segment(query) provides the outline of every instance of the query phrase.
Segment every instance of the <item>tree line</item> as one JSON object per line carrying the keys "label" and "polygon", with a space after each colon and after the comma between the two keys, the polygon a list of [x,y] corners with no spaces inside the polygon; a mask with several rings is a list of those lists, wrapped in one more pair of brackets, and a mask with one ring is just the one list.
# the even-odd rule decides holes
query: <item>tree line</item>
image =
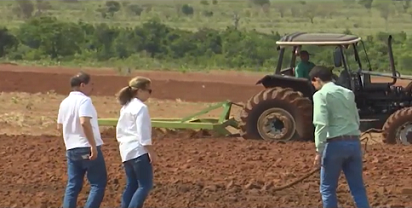
{"label": "tree line", "polygon": [[[254,31],[239,30],[231,26],[221,31],[205,28],[201,28],[194,32],[177,29],[169,27],[156,20],[149,21],[133,28],[116,27],[105,24],[91,24],[83,22],[65,22],[49,16],[32,17],[17,28],[10,30],[4,27],[0,27],[0,57],[15,61],[22,60],[35,61],[45,59],[52,59],[58,61],[97,61],[120,60],[132,57],[145,57],[157,60],[209,68],[224,68],[261,69],[274,67],[277,61],[278,55],[275,42],[281,38],[280,33],[265,34]],[[360,54],[366,66],[366,55],[368,56],[373,69],[385,70],[389,68],[386,40],[389,34],[382,32],[364,37],[366,52]],[[395,59],[398,70],[404,71],[409,70],[412,63],[412,55],[408,52],[412,45],[412,39],[403,32],[393,34]],[[333,65],[332,55],[334,48],[330,47],[320,47],[313,46],[305,48],[312,54],[311,59],[316,65]],[[285,67],[288,63],[289,56],[285,56]],[[349,63],[353,62],[355,58],[348,58]],[[348,29],[344,33],[351,34]]]}
{"label": "tree line", "polygon": [[[321,3],[302,0],[297,0],[292,3],[287,1],[253,0],[248,0],[250,6],[260,8],[263,13],[268,14],[270,11],[278,13],[280,18],[285,18],[289,13],[291,17],[299,18],[304,17],[313,24],[315,18],[336,18],[342,11],[346,11],[344,15],[348,21],[351,18],[358,20],[350,11],[353,7],[359,6],[365,9],[365,15],[370,16],[372,9],[378,11],[379,15],[387,24],[391,17],[403,15],[408,15],[412,18],[411,0],[342,0],[340,6],[326,7]],[[129,16],[139,16],[144,12],[151,12],[153,4],[143,4],[131,1],[126,1],[108,0],[101,3],[94,11],[99,13],[103,19],[110,19],[123,11]],[[53,4],[45,0],[16,0],[12,8],[13,14],[22,19],[25,19],[44,14],[51,10],[55,10]],[[197,7],[192,4],[176,4],[176,14],[179,16],[193,16],[196,12],[200,12],[202,16],[206,18],[214,16],[215,6],[219,5],[219,0],[200,0]],[[73,4],[81,4],[82,1],[76,0],[60,0],[63,2]],[[233,19],[239,18],[237,10]],[[356,23],[353,27],[358,27]]]}

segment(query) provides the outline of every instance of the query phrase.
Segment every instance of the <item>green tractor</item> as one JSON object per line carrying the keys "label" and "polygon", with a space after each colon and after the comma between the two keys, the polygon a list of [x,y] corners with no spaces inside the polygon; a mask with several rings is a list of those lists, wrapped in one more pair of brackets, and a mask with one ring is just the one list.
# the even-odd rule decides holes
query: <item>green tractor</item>
{"label": "green tractor", "polygon": [[[412,141],[408,135],[412,128],[412,85],[410,84],[406,87],[396,86],[397,80],[402,79],[412,80],[401,76],[396,70],[392,50],[392,36],[388,36],[388,50],[391,74],[383,74],[372,72],[363,41],[358,37],[353,35],[324,33],[295,33],[284,36],[276,42],[279,56],[274,75],[266,75],[256,83],[263,85],[265,89],[249,99],[241,112],[239,126],[241,136],[247,139],[260,139],[281,141],[298,140],[312,140],[314,128],[312,124],[313,111],[312,106],[312,96],[316,92],[310,81],[304,78],[295,78],[294,71],[298,51],[301,47],[310,46],[331,47],[334,67],[330,70],[341,69],[339,75],[335,74],[335,83],[352,90],[355,95],[361,122],[361,131],[371,128],[382,129],[385,143],[399,143],[408,144]],[[387,77],[392,82],[373,82],[372,77]],[[366,55],[367,63],[361,63],[360,52]],[[284,60],[290,60],[288,67],[283,69]],[[351,65],[348,60],[356,60]],[[286,49],[292,49],[289,54]]]}

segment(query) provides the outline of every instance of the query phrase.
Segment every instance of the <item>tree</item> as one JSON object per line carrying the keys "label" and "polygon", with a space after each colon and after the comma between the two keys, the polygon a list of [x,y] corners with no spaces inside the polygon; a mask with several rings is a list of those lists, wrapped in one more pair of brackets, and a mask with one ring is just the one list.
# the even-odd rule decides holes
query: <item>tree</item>
{"label": "tree", "polygon": [[28,18],[32,17],[32,15],[35,9],[34,4],[30,1],[32,0],[16,0],[17,4],[15,8],[13,10],[15,14],[19,17]]}
{"label": "tree", "polygon": [[208,11],[206,10],[202,12],[202,15],[206,17],[212,17],[214,13],[212,12],[214,11]]}
{"label": "tree", "polygon": [[187,4],[185,4],[181,6],[181,10],[180,11],[185,15],[190,16],[188,15],[193,15],[194,13],[194,8]]}
{"label": "tree", "polygon": [[401,1],[403,2],[403,9],[405,13],[407,12],[410,7],[411,4],[411,0],[405,0]]}
{"label": "tree", "polygon": [[81,45],[84,41],[84,33],[79,25],[74,23],[64,22],[59,22],[56,18],[50,17],[39,17],[33,18],[21,25],[18,31],[18,36],[22,44],[26,45],[33,49],[36,49],[42,55],[46,55],[53,59],[56,59],[60,57],[73,55],[81,50]]}
{"label": "tree", "polygon": [[144,10],[142,7],[136,4],[132,4],[127,7],[127,8],[129,12],[130,13],[136,16],[140,16],[141,14]]}
{"label": "tree", "polygon": [[251,0],[249,1],[255,5],[260,6],[261,6],[261,7],[265,5],[270,5],[270,0]]}
{"label": "tree", "polygon": [[52,7],[50,3],[50,2],[42,0],[36,0],[36,4],[37,12],[40,13],[47,10],[51,9]]}
{"label": "tree", "polygon": [[350,10],[356,2],[356,0],[343,0],[345,10],[343,11],[346,11],[344,15],[345,15],[347,20],[349,20],[352,15],[353,14],[349,14],[351,13],[347,11],[351,11]]}
{"label": "tree", "polygon": [[398,14],[405,13],[407,13],[408,9],[410,8],[411,0],[393,0],[392,2],[394,5],[395,9],[396,9]]}
{"label": "tree", "polygon": [[356,3],[356,0],[343,0],[344,4],[352,5],[352,4]]}
{"label": "tree", "polygon": [[380,17],[384,19],[385,21],[386,27],[389,19],[389,18],[393,12],[393,5],[385,0],[380,0],[382,1],[375,1],[373,5],[379,12],[380,13]]}
{"label": "tree", "polygon": [[240,17],[237,12],[234,12],[233,17],[233,21],[234,29],[237,30],[239,26]]}
{"label": "tree", "polygon": [[18,44],[18,41],[16,37],[12,35],[8,29],[6,28],[0,28],[0,57],[3,57],[6,53],[7,50],[14,48],[16,48]]}
{"label": "tree", "polygon": [[371,10],[373,2],[373,0],[359,0],[358,3],[363,6],[363,7],[369,11]]}
{"label": "tree", "polygon": [[292,5],[291,7],[290,5],[290,10],[292,17],[296,17],[295,18],[300,16],[301,12],[301,8],[300,7],[296,5]]}
{"label": "tree", "polygon": [[274,6],[275,10],[278,11],[281,18],[284,18],[286,10],[289,6],[288,6],[283,3],[276,3]]}
{"label": "tree", "polygon": [[120,9],[121,7],[119,2],[115,1],[107,1],[105,5],[106,5],[107,12],[112,16],[117,12],[121,10]]}
{"label": "tree", "polygon": [[103,18],[108,18],[113,17],[116,12],[120,11],[121,6],[119,2],[115,1],[107,1],[104,6],[100,5],[98,6],[100,7],[95,10],[100,13]]}
{"label": "tree", "polygon": [[201,4],[206,6],[210,4],[209,3],[207,0],[201,0],[200,3]]}
{"label": "tree", "polygon": [[303,15],[310,20],[311,23],[314,24],[314,18],[318,16],[316,15],[319,15],[321,11],[320,12],[319,8],[317,4],[310,3],[312,4],[307,4],[304,8]]}

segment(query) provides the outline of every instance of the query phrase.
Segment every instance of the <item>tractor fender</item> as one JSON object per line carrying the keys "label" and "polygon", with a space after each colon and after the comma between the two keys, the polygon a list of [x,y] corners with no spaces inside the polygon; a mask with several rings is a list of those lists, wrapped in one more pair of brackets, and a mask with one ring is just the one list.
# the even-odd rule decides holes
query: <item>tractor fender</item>
{"label": "tractor fender", "polygon": [[303,78],[299,78],[283,75],[266,75],[255,84],[257,85],[262,84],[266,89],[269,88],[279,87],[286,88],[291,88],[296,91],[298,91],[302,93],[304,97],[308,97],[311,101],[314,93],[316,91],[314,87],[308,79]]}

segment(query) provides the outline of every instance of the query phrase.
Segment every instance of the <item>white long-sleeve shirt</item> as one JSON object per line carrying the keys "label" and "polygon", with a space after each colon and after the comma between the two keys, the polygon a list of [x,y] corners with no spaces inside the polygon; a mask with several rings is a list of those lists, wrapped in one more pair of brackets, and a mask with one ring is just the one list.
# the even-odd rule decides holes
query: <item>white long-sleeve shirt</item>
{"label": "white long-sleeve shirt", "polygon": [[151,130],[151,121],[148,109],[146,105],[142,102],[136,98],[134,98],[127,104],[122,107],[120,111],[120,114],[116,128],[116,136],[119,143],[119,148],[122,161],[123,162],[134,159],[138,157],[147,153],[147,151],[144,146],[152,145]]}

